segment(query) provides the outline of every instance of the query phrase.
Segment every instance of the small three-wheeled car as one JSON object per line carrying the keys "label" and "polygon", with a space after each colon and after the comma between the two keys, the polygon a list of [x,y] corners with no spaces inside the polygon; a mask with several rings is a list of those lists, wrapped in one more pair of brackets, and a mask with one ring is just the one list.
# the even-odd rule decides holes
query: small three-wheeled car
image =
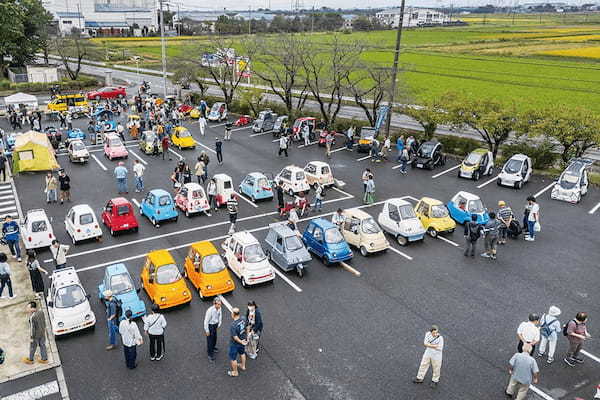
{"label": "small three-wheeled car", "polygon": [[204,190],[202,186],[196,183],[186,183],[179,190],[175,197],[175,202],[178,208],[180,208],[185,214],[187,218],[194,214],[203,212],[210,216],[210,206]]}
{"label": "small three-wheeled car", "polygon": [[91,239],[101,240],[102,234],[102,230],[92,208],[86,204],[80,204],[72,207],[68,212],[65,219],[65,228],[68,234],[71,238],[74,245],[81,241]]}
{"label": "small three-wheeled car", "polygon": [[117,197],[108,201],[101,215],[102,221],[110,230],[110,234],[114,236],[116,232],[128,231],[132,230],[137,233],[138,229],[138,222],[135,216],[133,205],[126,199],[122,197]]}
{"label": "small three-wheeled car", "polygon": [[308,193],[310,189],[306,176],[302,168],[294,165],[290,165],[282,169],[282,170],[275,178],[275,182],[281,182],[283,190],[291,196],[301,192]]}
{"label": "small three-wheeled car", "polygon": [[400,245],[404,246],[411,242],[419,241],[424,239],[425,230],[416,215],[412,205],[407,201],[400,198],[393,198],[385,201],[383,208],[378,217],[379,224],[384,231],[393,236]]}
{"label": "small three-wheeled car", "polygon": [[456,223],[449,215],[448,210],[444,204],[440,201],[429,197],[422,197],[415,207],[415,213],[426,231],[430,236],[435,238],[441,233],[448,232],[453,233],[456,227]]}
{"label": "small three-wheeled car", "polygon": [[239,186],[239,190],[240,194],[248,196],[254,203],[256,200],[273,199],[273,184],[272,179],[267,178],[263,173],[258,172],[254,172],[247,175],[242,181]]}
{"label": "small three-wheeled car", "polygon": [[254,121],[252,128],[253,132],[257,133],[262,132],[271,131],[274,127],[275,121],[277,118],[277,114],[273,113],[273,111],[269,109],[261,111],[258,116]]}
{"label": "small three-wheeled car", "polygon": [[489,220],[489,216],[479,196],[465,191],[459,191],[447,204],[446,206],[452,219],[458,223],[463,224],[472,220],[472,215],[476,215],[478,224],[485,225]]}
{"label": "small three-wheeled car", "polygon": [[360,135],[357,146],[357,152],[367,153],[371,151],[372,144],[375,139],[378,131],[374,128],[368,127],[362,127],[360,131]]}
{"label": "small three-wheeled car", "polygon": [[327,163],[320,161],[311,161],[304,167],[304,171],[308,184],[315,189],[317,181],[321,185],[326,187],[329,186],[333,186],[335,182],[331,167]]}
{"label": "small three-wheeled car", "polygon": [[140,205],[140,214],[147,217],[155,227],[159,227],[161,221],[172,220],[177,222],[178,214],[173,199],[170,193],[162,189],[154,189],[150,191],[142,201]]}
{"label": "small three-wheeled car", "polygon": [[233,182],[231,177],[225,174],[214,174],[213,178],[216,184],[216,193],[215,200],[218,208],[226,204],[231,197],[231,195],[235,193],[233,187]]}
{"label": "small three-wheeled car", "polygon": [[228,237],[222,244],[225,259],[230,269],[241,281],[242,286],[245,287],[274,280],[275,276],[273,269],[262,249],[259,241],[251,234],[247,232],[235,232],[232,236]]}
{"label": "small three-wheeled car", "polygon": [[156,250],[148,253],[140,274],[142,285],[152,303],[157,305],[161,309],[168,308],[183,304],[188,303],[192,300],[192,295],[175,261],[170,253],[166,250]]}
{"label": "small three-wheeled car", "polygon": [[234,126],[239,127],[246,126],[252,123],[253,121],[252,117],[249,115],[241,115],[233,124]]}
{"label": "small three-wheeled car", "polygon": [[86,163],[89,159],[90,155],[84,143],[80,140],[71,140],[67,148],[69,160],[74,163]]}
{"label": "small three-wheeled car", "polygon": [[493,173],[494,162],[492,153],[486,149],[482,148],[477,148],[467,155],[467,156],[462,162],[458,172],[458,177],[472,179],[476,181],[482,176],[488,175],[492,175]]}
{"label": "small three-wheeled car", "polygon": [[73,140],[85,140],[86,138],[86,133],[82,131],[82,130],[78,128],[73,128],[75,129],[67,130],[67,136],[66,141],[69,142]]}
{"label": "small three-wheeled car", "polygon": [[112,161],[113,159],[120,158],[128,158],[128,152],[125,146],[119,137],[115,134],[109,134],[106,138],[104,145],[104,154],[108,159]]}
{"label": "small three-wheeled car", "polygon": [[196,289],[201,299],[222,294],[231,292],[235,289],[235,285],[230,274],[216,248],[211,242],[207,241],[193,243],[190,247],[188,254],[185,259],[184,268],[184,274]]}
{"label": "small three-wheeled car", "polygon": [[182,126],[176,126],[171,135],[171,140],[172,144],[180,149],[189,148],[194,150],[196,146],[196,142],[191,134],[188,129]]}
{"label": "small three-wheeled car", "polygon": [[98,286],[98,293],[99,299],[106,307],[106,300],[103,294],[106,290],[110,290],[115,298],[121,302],[122,308],[121,319],[125,319],[125,312],[130,309],[132,313],[132,318],[136,318],[141,317],[146,314],[146,308],[144,302],[140,299],[138,294],[141,288],[136,289],[126,266],[121,263],[106,266],[102,281]]}
{"label": "small three-wheeled car", "polygon": [[207,118],[208,121],[223,121],[227,119],[227,116],[228,112],[226,103],[220,102],[218,102],[213,104]]}
{"label": "small three-wheeled car", "polygon": [[497,182],[498,186],[503,185],[513,187],[520,190],[524,184],[528,182],[532,174],[532,162],[531,158],[523,154],[515,154],[506,161],[498,177]]}
{"label": "small three-wheeled car", "polygon": [[139,143],[140,149],[144,154],[162,153],[163,151],[162,147],[156,134],[152,130],[143,131],[139,139]]}
{"label": "small three-wheeled car", "polygon": [[417,151],[415,159],[412,161],[411,166],[415,168],[421,168],[433,170],[436,167],[445,165],[446,157],[443,153],[443,147],[441,143],[435,140],[423,142]]}
{"label": "small three-wheeled car", "polygon": [[294,137],[301,138],[304,127],[307,126],[309,127],[310,135],[310,140],[314,140],[314,132],[316,128],[316,118],[312,117],[302,117],[295,120],[292,129],[292,136]]}
{"label": "small three-wheeled car", "polygon": [[269,224],[269,230],[265,239],[265,253],[270,260],[286,272],[295,270],[300,278],[303,276],[307,266],[306,264],[312,260],[309,252],[305,247],[298,233],[294,231],[285,223]]}
{"label": "small three-wheeled car", "polygon": [[320,257],[325,265],[346,261],[352,258],[353,254],[337,226],[330,222],[322,218],[318,218],[310,221],[302,236],[303,241],[309,251]]}
{"label": "small three-wheeled car", "polygon": [[49,247],[55,238],[52,227],[44,209],[31,209],[33,210],[28,210],[26,214],[20,229],[22,235],[22,239],[27,250],[40,248]]}
{"label": "small three-wheeled car", "polygon": [[387,250],[390,245],[383,232],[375,220],[368,213],[356,208],[343,210],[343,214],[345,221],[340,230],[347,243],[359,249],[361,254],[366,257],[370,254]]}
{"label": "small three-wheeled car", "polygon": [[288,116],[286,115],[281,115],[283,116],[278,116],[275,122],[273,127],[273,131],[272,131],[274,136],[279,136],[287,126],[288,122]]}
{"label": "small three-wheeled car", "polygon": [[554,186],[551,193],[551,198],[572,203],[580,203],[582,196],[587,194],[589,186],[588,170],[594,162],[592,160],[584,158],[574,158],[562,173]]}

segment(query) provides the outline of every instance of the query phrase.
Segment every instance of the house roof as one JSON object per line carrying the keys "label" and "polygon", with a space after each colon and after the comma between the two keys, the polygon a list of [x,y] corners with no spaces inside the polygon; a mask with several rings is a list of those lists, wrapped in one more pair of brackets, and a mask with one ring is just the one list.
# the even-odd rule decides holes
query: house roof
{"label": "house roof", "polygon": [[85,21],[85,28],[129,28],[128,22],[120,21],[109,22],[105,21]]}
{"label": "house roof", "polygon": [[56,16],[60,18],[83,18],[83,16],[81,13],[77,12],[56,12]]}

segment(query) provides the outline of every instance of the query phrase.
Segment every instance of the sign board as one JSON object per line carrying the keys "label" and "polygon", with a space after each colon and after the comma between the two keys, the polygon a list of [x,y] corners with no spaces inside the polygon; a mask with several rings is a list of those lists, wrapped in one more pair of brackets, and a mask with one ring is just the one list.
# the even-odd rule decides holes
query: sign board
{"label": "sign board", "polygon": [[380,106],[377,111],[377,118],[375,126],[375,130],[378,132],[386,120],[389,110],[389,106],[385,105],[386,106]]}

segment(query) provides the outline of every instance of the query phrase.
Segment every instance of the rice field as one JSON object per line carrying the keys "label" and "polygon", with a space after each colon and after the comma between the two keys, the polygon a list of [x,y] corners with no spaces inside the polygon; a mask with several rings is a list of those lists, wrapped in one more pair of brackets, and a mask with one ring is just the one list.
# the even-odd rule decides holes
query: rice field
{"label": "rice field", "polygon": [[596,46],[594,47],[584,47],[572,49],[556,50],[542,52],[541,54],[549,55],[553,56],[570,57],[585,58],[596,59],[600,61],[600,46]]}

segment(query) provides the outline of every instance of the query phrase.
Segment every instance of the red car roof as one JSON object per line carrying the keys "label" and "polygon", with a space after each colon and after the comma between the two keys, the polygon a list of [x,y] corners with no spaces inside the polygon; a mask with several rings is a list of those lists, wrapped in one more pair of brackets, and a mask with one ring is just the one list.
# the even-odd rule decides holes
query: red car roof
{"label": "red car roof", "polygon": [[111,201],[114,205],[120,206],[118,205],[131,205],[131,204],[126,198],[122,197],[118,197],[111,199]]}

